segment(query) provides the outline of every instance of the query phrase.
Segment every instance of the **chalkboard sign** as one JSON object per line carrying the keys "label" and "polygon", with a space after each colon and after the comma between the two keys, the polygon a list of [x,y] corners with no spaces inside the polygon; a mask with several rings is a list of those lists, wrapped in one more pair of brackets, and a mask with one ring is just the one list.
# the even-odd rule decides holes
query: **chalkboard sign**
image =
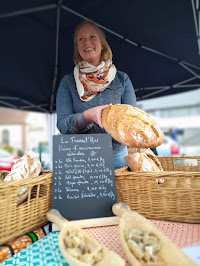
{"label": "chalkboard sign", "polygon": [[113,216],[112,211],[112,205],[117,202],[116,197],[115,177],[114,172],[113,157],[111,136],[108,134],[75,134],[71,135],[59,135],[53,136],[53,208],[58,209],[65,218],[69,220],[75,220],[95,218],[106,217]]}

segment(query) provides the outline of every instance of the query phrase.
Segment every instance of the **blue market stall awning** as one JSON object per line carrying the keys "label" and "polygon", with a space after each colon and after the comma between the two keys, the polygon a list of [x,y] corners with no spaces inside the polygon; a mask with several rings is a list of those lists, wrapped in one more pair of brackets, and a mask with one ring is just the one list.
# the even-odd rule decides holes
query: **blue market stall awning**
{"label": "blue market stall awning", "polygon": [[200,11],[199,0],[142,0],[106,1],[102,0],[91,1],[87,0],[82,1],[18,0],[1,0],[0,7],[0,106],[35,111],[47,112],[51,113],[55,111],[55,102],[58,85],[64,75],[73,71],[73,34],[78,23],[85,19],[95,22],[103,29],[113,52],[113,62],[119,70],[124,71],[129,75],[135,88],[138,101],[187,91],[200,88]]}

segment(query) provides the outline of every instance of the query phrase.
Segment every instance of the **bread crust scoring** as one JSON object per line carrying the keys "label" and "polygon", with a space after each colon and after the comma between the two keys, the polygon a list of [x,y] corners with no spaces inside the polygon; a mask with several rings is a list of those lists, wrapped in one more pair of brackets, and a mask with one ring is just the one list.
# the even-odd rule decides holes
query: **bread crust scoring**
{"label": "bread crust scoring", "polygon": [[125,104],[115,104],[110,106],[103,110],[102,117],[102,123],[105,130],[115,139],[119,142],[129,147],[142,148],[153,148],[158,146],[162,144],[164,138],[164,134],[157,124],[156,120],[152,119],[149,114],[142,110],[133,106]]}

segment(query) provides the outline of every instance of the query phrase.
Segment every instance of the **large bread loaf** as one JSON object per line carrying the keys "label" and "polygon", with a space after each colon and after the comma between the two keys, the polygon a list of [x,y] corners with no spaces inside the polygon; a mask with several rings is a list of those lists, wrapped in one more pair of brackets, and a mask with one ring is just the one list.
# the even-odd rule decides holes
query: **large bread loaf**
{"label": "large bread loaf", "polygon": [[154,119],[151,118],[149,114],[142,110],[133,106],[124,104],[117,104],[115,105],[111,105],[103,110],[102,117],[102,122],[103,126],[107,132],[111,134],[111,136],[119,142],[129,147],[142,148],[151,148],[156,147],[162,144],[164,137],[164,135]]}

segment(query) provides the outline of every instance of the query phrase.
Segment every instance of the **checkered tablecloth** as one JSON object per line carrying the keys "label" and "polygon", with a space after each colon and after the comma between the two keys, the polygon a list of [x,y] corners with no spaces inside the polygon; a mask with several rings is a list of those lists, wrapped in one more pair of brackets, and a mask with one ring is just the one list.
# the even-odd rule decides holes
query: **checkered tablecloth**
{"label": "checkered tablecloth", "polygon": [[[58,245],[58,240],[59,232],[52,232],[42,239],[38,241],[31,246],[16,254],[11,258],[1,264],[1,266],[8,265],[14,265],[21,266],[19,265],[30,266],[59,266],[63,265],[65,266],[69,265],[65,262]],[[165,221],[153,220],[151,221],[166,235],[175,243],[181,248],[191,246],[200,245],[200,224],[196,224],[178,223]],[[118,232],[118,226],[108,226],[104,227],[99,227],[84,229],[88,234],[91,237],[95,239],[100,243],[119,254],[123,258],[127,261],[127,266],[129,265],[121,246],[119,237]]]}
{"label": "checkered tablecloth", "polygon": [[[151,220],[158,228],[159,229],[175,243],[181,248],[191,246],[199,245],[200,243],[200,224],[196,224],[178,223],[165,221],[155,220]],[[85,229],[85,230],[88,234],[90,236],[95,239],[100,243],[119,254],[120,256],[126,260],[126,258],[120,243],[120,241],[118,233],[118,226],[110,226],[106,227],[100,227]],[[129,265],[128,262],[127,260],[127,265]]]}

